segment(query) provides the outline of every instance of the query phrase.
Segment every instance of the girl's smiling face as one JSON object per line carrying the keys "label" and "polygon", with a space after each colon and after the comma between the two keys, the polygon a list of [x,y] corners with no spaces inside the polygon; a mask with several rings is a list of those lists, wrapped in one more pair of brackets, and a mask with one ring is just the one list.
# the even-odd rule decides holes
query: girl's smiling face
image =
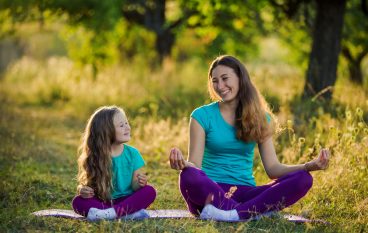
{"label": "girl's smiling face", "polygon": [[126,117],[122,112],[119,112],[114,115],[113,121],[115,129],[115,143],[118,144],[124,143],[129,141],[131,137],[130,135],[130,131],[131,129],[128,121]]}

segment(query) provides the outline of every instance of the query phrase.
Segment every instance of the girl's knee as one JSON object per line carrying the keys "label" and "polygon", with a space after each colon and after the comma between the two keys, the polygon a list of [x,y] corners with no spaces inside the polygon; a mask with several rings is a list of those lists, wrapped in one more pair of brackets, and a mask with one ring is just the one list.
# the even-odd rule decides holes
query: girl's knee
{"label": "girl's knee", "polygon": [[152,200],[152,203],[155,199],[156,197],[156,193],[157,194],[155,189],[154,187],[150,185],[147,185],[142,188],[147,196],[148,198],[149,196]]}
{"label": "girl's knee", "polygon": [[87,212],[83,210],[83,204],[85,201],[84,197],[83,199],[80,195],[76,196],[75,196],[72,201],[72,207],[75,212],[82,215],[86,216]]}
{"label": "girl's knee", "polygon": [[156,196],[156,191],[154,187],[150,185],[146,185],[145,187],[147,192],[149,192],[152,196]]}
{"label": "girl's knee", "polygon": [[72,201],[72,205],[73,209],[76,209],[76,205],[77,207],[79,203],[83,201],[83,198],[79,195],[78,195],[74,197]]}

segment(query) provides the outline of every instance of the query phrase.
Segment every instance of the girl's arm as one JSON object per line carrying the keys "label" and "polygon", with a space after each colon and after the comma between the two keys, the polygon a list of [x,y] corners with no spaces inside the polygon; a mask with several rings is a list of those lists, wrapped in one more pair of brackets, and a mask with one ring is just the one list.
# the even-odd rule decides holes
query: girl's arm
{"label": "girl's arm", "polygon": [[77,187],[77,191],[79,195],[83,198],[92,198],[94,195],[94,191],[91,187],[82,185],[78,185]]}
{"label": "girl's arm", "polygon": [[310,162],[304,164],[292,165],[288,165],[280,163],[276,155],[274,147],[272,140],[272,137],[270,137],[258,145],[263,165],[268,176],[272,179],[278,178],[286,174],[294,171],[303,170],[311,171],[318,170],[323,170],[327,168],[329,160],[329,151],[326,149],[322,149],[318,157]]}
{"label": "girl's arm", "polygon": [[147,183],[148,178],[147,177],[144,173],[142,168],[141,168],[134,171],[132,180],[131,185],[133,190],[135,191],[141,188],[142,187],[144,187]]}
{"label": "girl's arm", "polygon": [[205,144],[205,133],[203,129],[199,123],[195,119],[191,118],[190,122],[189,143],[189,152],[188,161],[184,160],[182,153],[179,149],[173,148],[170,153],[170,162],[171,168],[178,170],[182,170],[186,167],[194,167],[201,168],[202,163]]}

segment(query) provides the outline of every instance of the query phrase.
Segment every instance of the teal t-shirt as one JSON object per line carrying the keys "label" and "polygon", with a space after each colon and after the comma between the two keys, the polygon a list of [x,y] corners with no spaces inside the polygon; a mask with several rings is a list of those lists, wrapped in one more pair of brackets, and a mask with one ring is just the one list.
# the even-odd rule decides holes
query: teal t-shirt
{"label": "teal t-shirt", "polygon": [[113,200],[114,199],[132,194],[134,191],[132,188],[131,184],[133,176],[133,172],[145,165],[145,163],[139,151],[135,148],[124,143],[124,149],[122,153],[116,157],[112,157],[113,180],[113,189],[111,195]]}
{"label": "teal t-shirt", "polygon": [[218,183],[223,183],[237,185],[255,186],[255,182],[253,174],[253,168],[254,150],[256,142],[246,142],[236,139],[236,129],[224,120],[221,114],[218,101],[210,104],[202,106],[194,110],[191,115],[202,127],[206,133],[205,146],[202,164],[202,169],[210,179]]}

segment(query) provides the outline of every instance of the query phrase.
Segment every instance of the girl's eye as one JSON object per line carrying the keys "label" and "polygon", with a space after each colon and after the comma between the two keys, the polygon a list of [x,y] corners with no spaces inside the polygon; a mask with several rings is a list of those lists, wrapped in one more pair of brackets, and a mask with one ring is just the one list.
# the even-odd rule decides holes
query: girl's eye
{"label": "girl's eye", "polygon": [[222,80],[224,81],[228,79],[228,77],[224,77]]}
{"label": "girl's eye", "polygon": [[218,82],[215,78],[214,80],[213,78],[212,83],[217,83]]}

